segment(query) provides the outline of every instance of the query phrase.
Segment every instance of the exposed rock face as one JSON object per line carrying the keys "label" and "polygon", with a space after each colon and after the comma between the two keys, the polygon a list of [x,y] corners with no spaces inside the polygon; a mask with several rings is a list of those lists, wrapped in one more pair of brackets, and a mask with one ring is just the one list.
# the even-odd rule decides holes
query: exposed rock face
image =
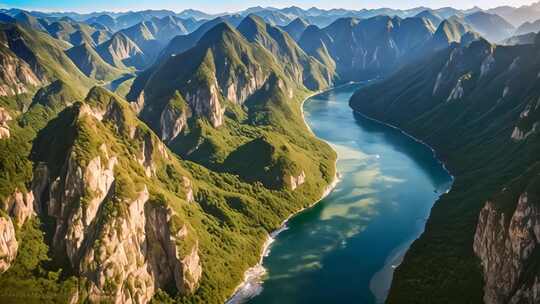
{"label": "exposed rock face", "polygon": [[9,96],[28,92],[29,88],[41,85],[42,81],[32,70],[28,64],[11,53],[6,51],[2,52],[0,49],[0,96]]}
{"label": "exposed rock face", "polygon": [[183,241],[189,234],[187,227],[184,225],[177,232],[172,231],[171,218],[173,213],[170,209],[159,206],[151,205],[147,205],[146,211],[147,215],[146,233],[149,244],[153,244],[148,253],[150,265],[150,271],[155,278],[157,287],[163,287],[173,279],[177,288],[182,294],[189,294],[195,292],[202,274],[202,270],[198,253],[198,244],[196,243],[192,246],[189,252],[184,257],[180,253],[177,244]]}
{"label": "exposed rock face", "polygon": [[21,227],[25,223],[27,219],[34,215],[34,196],[32,192],[24,193],[18,190],[14,190],[16,191],[6,199],[4,203],[5,211],[14,219],[17,226]]}
{"label": "exposed rock face", "polygon": [[540,287],[538,275],[533,273],[533,277],[525,278],[530,259],[540,249],[538,245],[540,241],[540,210],[537,202],[530,201],[528,194],[524,192],[519,198],[516,208],[510,218],[496,209],[492,202],[487,202],[480,214],[474,241],[474,251],[480,257],[484,271],[485,284],[484,291],[484,300],[486,304],[507,303],[538,303],[540,299]]}
{"label": "exposed rock face", "polygon": [[15,237],[15,230],[12,222],[10,218],[0,216],[0,273],[5,272],[11,265],[15,258],[17,254],[18,245],[17,241]]}
{"label": "exposed rock face", "polygon": [[172,141],[177,137],[187,124],[187,120],[188,116],[186,112],[168,105],[165,108],[161,114],[160,121],[161,135],[161,139],[166,142]]}
{"label": "exposed rock face", "polygon": [[297,176],[289,176],[287,182],[287,184],[288,188],[294,191],[296,189],[305,182],[305,180],[306,176],[304,171],[303,171]]}
{"label": "exposed rock face", "polygon": [[93,302],[107,300],[117,303],[147,303],[151,298],[155,290],[154,280],[148,271],[148,265],[144,254],[146,250],[145,235],[146,219],[144,215],[144,205],[150,197],[146,186],[134,200],[124,199],[115,203],[120,204],[119,208],[125,209],[116,216],[108,218],[98,232],[99,243],[95,243],[86,250],[82,256],[79,267],[81,274],[90,280],[89,298]]}
{"label": "exposed rock face", "polygon": [[489,73],[493,68],[495,65],[495,60],[493,54],[490,54],[482,63],[480,71],[481,73],[480,77],[482,78],[483,77],[489,74]]}
{"label": "exposed rock face", "polygon": [[10,138],[10,129],[9,131],[8,121],[12,120],[11,116],[9,114],[4,108],[0,107],[0,139]]}
{"label": "exposed rock face", "polygon": [[525,139],[540,129],[540,98],[535,101],[530,102],[520,114],[517,125],[514,128],[511,137],[513,140],[520,141]]}
{"label": "exposed rock face", "polygon": [[188,92],[186,95],[186,100],[195,114],[197,116],[206,117],[211,123],[213,127],[220,127],[223,123],[223,119],[225,108],[221,106],[219,99],[217,86],[214,82],[209,85],[207,86],[204,85],[195,90],[196,91],[192,93]]}
{"label": "exposed rock face", "polygon": [[243,104],[247,99],[250,96],[257,90],[263,86],[268,76],[264,74],[259,66],[249,66],[249,72],[245,74],[240,74],[232,73],[235,71],[229,71],[222,80],[218,80],[222,93],[223,91],[227,99],[238,104]]}
{"label": "exposed rock face", "polygon": [[138,94],[138,95],[135,101],[129,103],[132,109],[137,115],[143,110],[145,103],[145,97],[144,90]]}
{"label": "exposed rock face", "polygon": [[463,82],[462,78],[460,78],[457,83],[455,87],[452,90],[450,94],[447,99],[447,103],[449,101],[460,99],[463,97],[464,93]]}
{"label": "exposed rock face", "polygon": [[154,153],[158,153],[163,159],[170,159],[168,152],[166,151],[166,147],[160,142],[154,141],[152,137],[149,133],[145,133],[139,137],[141,137],[140,155],[136,160],[144,167],[146,175],[150,177],[156,174],[155,158]]}
{"label": "exposed rock face", "polygon": [[[65,177],[54,180],[51,185],[50,190],[48,208],[48,214],[56,219],[56,227],[53,242],[54,248],[64,248],[74,267],[79,263],[83,242],[93,228],[94,220],[98,210],[108,194],[114,181],[114,167],[117,162],[116,156],[110,158],[106,155],[104,160],[99,156],[90,160],[86,167],[81,167],[73,154],[67,159]],[[101,146],[102,151],[106,152],[106,146]]]}
{"label": "exposed rock face", "polygon": [[517,126],[514,128],[512,133],[511,137],[513,140],[520,141],[525,139],[529,136],[534,133],[539,129],[540,129],[540,123],[536,122],[530,130],[526,131],[524,131]]}
{"label": "exposed rock face", "polygon": [[183,184],[186,191],[186,201],[188,202],[192,202],[194,201],[194,197],[191,180],[187,177],[184,176],[182,179],[183,179]]}
{"label": "exposed rock face", "polygon": [[[198,253],[198,243],[185,224],[176,229],[171,219],[175,213],[170,209],[149,199],[151,195],[146,185],[133,185],[135,189],[123,192],[123,185],[116,173],[119,160],[105,144],[101,144],[95,156],[82,159],[73,151],[69,153],[57,178],[49,176],[49,169],[43,164],[36,165],[32,187],[36,196],[36,208],[55,218],[56,224],[52,245],[57,254],[65,254],[74,269],[87,280],[86,293],[90,302],[135,303],[148,303],[158,288],[175,284],[181,294],[193,293],[198,287],[202,274],[202,268]],[[144,168],[148,177],[154,175],[157,156],[164,160],[171,160],[165,147],[151,132],[137,128],[132,138],[140,141],[141,145],[138,151],[142,155],[138,161]],[[79,116],[86,115],[114,123],[111,127],[122,133],[122,128],[127,128],[124,115],[120,108],[114,110],[119,104],[113,101],[102,109],[82,105]],[[186,188],[188,200],[193,198],[190,181],[186,177],[183,181]]]}

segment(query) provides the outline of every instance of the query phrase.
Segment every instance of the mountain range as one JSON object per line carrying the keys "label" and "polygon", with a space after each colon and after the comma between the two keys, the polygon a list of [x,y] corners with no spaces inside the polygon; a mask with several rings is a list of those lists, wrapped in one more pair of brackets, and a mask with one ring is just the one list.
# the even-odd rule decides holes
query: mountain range
{"label": "mountain range", "polygon": [[414,243],[396,272],[387,303],[466,303],[538,303],[538,235],[539,113],[540,40],[534,20],[540,19],[538,4],[519,8],[502,7],[489,10],[441,8],[355,10],[254,7],[238,13],[213,15],[190,9],[179,13],[163,10],[116,13],[57,13],[2,9],[0,17],[0,303],[44,302],[185,303],[224,303],[243,279],[245,270],[257,263],[265,240],[287,217],[317,201],[336,179],[336,155],[329,145],[316,138],[305,125],[301,106],[306,97],[344,83],[372,80],[352,97],[350,105],[359,114],[397,126],[433,147],[455,177],[454,187],[435,204],[423,235]]}

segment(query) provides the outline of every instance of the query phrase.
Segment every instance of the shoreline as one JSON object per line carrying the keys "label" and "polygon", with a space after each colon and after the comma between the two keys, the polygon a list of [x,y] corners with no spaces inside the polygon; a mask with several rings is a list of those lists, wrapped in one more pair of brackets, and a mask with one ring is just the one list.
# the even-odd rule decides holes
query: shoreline
{"label": "shoreline", "polygon": [[287,224],[289,220],[298,215],[304,211],[313,207],[329,195],[335,188],[340,181],[340,175],[337,171],[337,161],[338,163],[337,153],[328,142],[316,136],[306,121],[304,111],[304,105],[307,100],[313,97],[354,83],[348,83],[338,86],[315,92],[306,96],[300,104],[301,115],[304,123],[309,132],[319,140],[323,141],[328,144],[332,150],[336,153],[336,160],[334,164],[335,175],[332,181],[325,189],[320,198],[308,206],[301,209],[288,216],[281,224],[279,228],[269,233],[263,245],[259,260],[256,264],[249,268],[244,273],[244,280],[237,286],[232,294],[225,302],[227,304],[238,304],[259,294],[262,290],[261,286],[262,282],[262,277],[266,274],[266,270],[262,265],[265,257],[269,254],[271,246],[277,236],[282,232],[288,229]]}

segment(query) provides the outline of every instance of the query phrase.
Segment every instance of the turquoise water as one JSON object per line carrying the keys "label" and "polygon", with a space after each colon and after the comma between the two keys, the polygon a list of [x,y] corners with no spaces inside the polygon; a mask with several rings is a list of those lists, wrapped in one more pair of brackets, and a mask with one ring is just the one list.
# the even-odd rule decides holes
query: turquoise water
{"label": "turquoise water", "polygon": [[260,293],[247,302],[255,304],[272,303],[380,303],[384,300],[390,285],[393,270],[399,263],[410,243],[420,235],[433,204],[440,194],[448,190],[452,182],[451,177],[434,156],[431,150],[395,129],[367,119],[353,112],[348,105],[349,97],[362,85],[348,85],[311,98],[304,105],[306,121],[316,135],[330,143],[338,154],[338,169],[341,181],[330,195],[314,207],[292,218],[287,225],[287,229],[278,235],[263,263],[267,271]]}

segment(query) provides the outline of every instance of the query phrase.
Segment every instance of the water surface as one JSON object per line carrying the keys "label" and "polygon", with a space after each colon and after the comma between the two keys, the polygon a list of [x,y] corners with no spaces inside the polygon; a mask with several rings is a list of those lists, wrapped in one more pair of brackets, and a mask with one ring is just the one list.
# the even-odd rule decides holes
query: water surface
{"label": "water surface", "polygon": [[393,269],[397,266],[410,243],[420,235],[433,204],[440,194],[447,191],[451,184],[451,177],[430,149],[395,129],[355,114],[348,105],[349,98],[361,84],[345,86],[311,98],[304,105],[306,121],[316,135],[330,143],[338,154],[338,171],[341,176],[341,181],[333,192],[316,206],[297,215],[288,222],[287,229],[278,235],[263,263],[267,271],[260,294],[247,301],[254,304],[273,303],[379,303],[384,301],[391,281]]}

